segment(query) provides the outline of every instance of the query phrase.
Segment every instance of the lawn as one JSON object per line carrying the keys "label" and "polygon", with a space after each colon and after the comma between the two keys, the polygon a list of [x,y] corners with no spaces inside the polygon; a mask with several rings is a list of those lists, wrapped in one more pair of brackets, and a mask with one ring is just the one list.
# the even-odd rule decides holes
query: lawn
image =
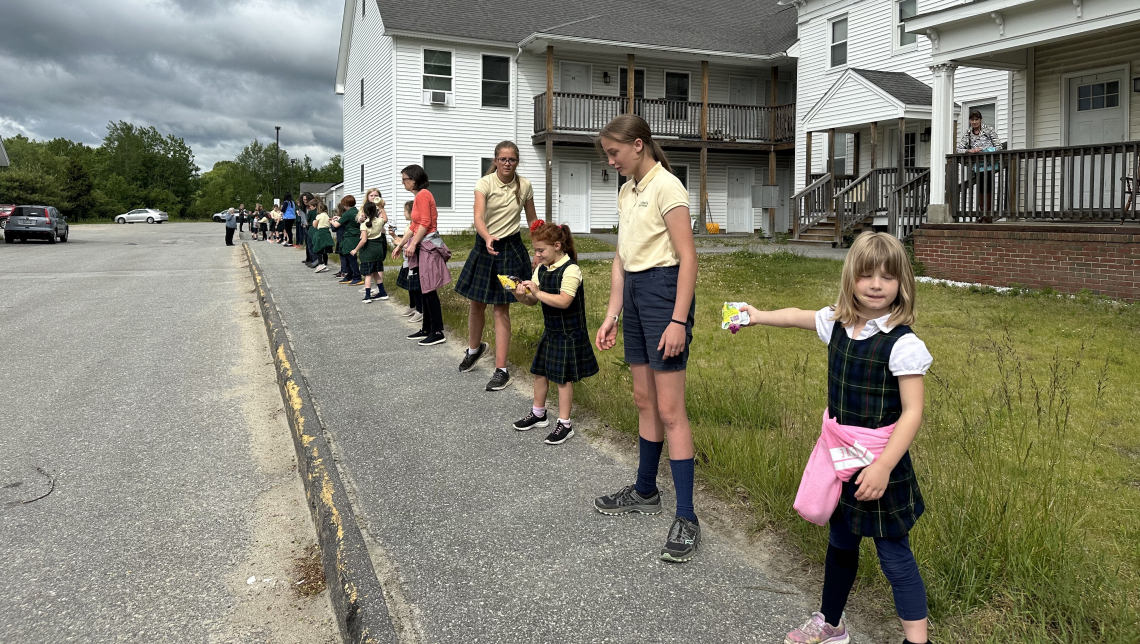
{"label": "lawn", "polygon": [[[477,236],[473,231],[461,234],[443,235],[444,241],[452,252],[452,261],[462,261],[466,259],[473,247]],[[601,252],[613,252],[616,247],[605,242],[587,237],[576,237],[575,246],[578,253]],[[521,233],[523,241],[528,249],[532,249],[529,231],[524,229]]]}
{"label": "lawn", "polygon": [[[1008,294],[919,284],[915,330],[935,357],[928,376],[925,421],[912,450],[928,509],[912,533],[913,546],[928,587],[935,639],[959,642],[1136,642],[1140,605],[1140,435],[1137,431],[1139,309],[1088,297],[1064,298],[1046,294]],[[756,530],[774,528],[817,563],[825,553],[826,531],[802,521],[791,507],[802,470],[817,435],[826,397],[826,348],[810,331],[748,328],[734,336],[718,327],[722,301],[743,300],[762,308],[820,308],[835,298],[841,263],[785,254],[761,255],[742,253],[700,257],[698,312],[686,395],[696,443],[699,477],[725,498],[748,498]],[[631,438],[638,432],[628,368],[623,364],[620,346],[599,356],[601,372],[575,389],[577,402]],[[513,315],[512,363],[528,366],[542,329],[539,309],[518,306]],[[609,262],[583,262],[590,327],[596,329],[602,318],[609,288]],[[891,615],[890,590],[879,572],[871,543],[865,539],[858,593],[864,593]],[[465,331],[467,304],[447,287],[441,292],[447,324],[458,333]]]}

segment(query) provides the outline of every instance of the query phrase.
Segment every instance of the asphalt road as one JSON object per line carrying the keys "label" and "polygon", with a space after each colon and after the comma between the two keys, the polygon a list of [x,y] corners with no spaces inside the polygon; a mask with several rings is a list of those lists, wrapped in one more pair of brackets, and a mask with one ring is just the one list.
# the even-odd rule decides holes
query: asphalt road
{"label": "asphalt road", "polygon": [[[496,394],[483,391],[493,365],[486,359],[470,374],[456,371],[465,344],[456,340],[426,349],[404,339],[414,329],[399,316],[393,301],[362,304],[358,288],[336,284],[331,272],[317,276],[301,264],[302,251],[256,241],[252,245],[294,345],[299,368],[311,390],[343,474],[353,487],[355,513],[367,533],[377,571],[399,605],[391,606],[402,642],[459,643],[482,642],[777,642],[810,613],[816,601],[769,577],[733,541],[708,528],[696,559],[685,565],[666,564],[657,559],[672,518],[672,509],[658,516],[606,517],[594,511],[591,500],[633,482],[634,469],[580,436],[557,448],[542,444],[546,429],[520,433],[509,428],[530,406],[527,380]],[[669,482],[668,464],[662,467],[662,484]]]}
{"label": "asphalt road", "polygon": [[[255,306],[240,246],[225,248],[221,224],[72,226],[69,243],[0,244],[0,372],[0,642],[191,642],[334,641],[327,604],[294,602],[284,584],[290,551],[315,539],[295,471],[291,471],[289,435],[273,414],[279,407],[264,330],[250,315]],[[277,626],[276,621],[297,621],[298,614],[316,624],[302,633]]]}

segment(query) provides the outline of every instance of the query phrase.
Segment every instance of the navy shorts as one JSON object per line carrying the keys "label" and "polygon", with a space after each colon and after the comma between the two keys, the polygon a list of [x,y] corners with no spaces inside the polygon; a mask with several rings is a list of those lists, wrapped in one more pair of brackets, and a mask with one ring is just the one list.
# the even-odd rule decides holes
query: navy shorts
{"label": "navy shorts", "polygon": [[624,312],[623,333],[625,360],[629,365],[648,364],[654,371],[678,371],[686,368],[691,343],[695,311],[695,295],[685,320],[686,340],[685,347],[681,354],[668,358],[658,348],[661,337],[671,322],[676,301],[679,266],[654,268],[639,272],[626,272],[623,299]]}

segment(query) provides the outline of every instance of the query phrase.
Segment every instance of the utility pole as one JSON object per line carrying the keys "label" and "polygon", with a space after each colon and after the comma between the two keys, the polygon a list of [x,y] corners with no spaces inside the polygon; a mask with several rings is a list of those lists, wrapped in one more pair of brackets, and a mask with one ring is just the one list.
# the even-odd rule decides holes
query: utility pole
{"label": "utility pole", "polygon": [[276,135],[275,154],[275,189],[274,198],[276,199],[280,198],[279,181],[280,150],[279,146],[280,134],[280,126],[275,126]]}

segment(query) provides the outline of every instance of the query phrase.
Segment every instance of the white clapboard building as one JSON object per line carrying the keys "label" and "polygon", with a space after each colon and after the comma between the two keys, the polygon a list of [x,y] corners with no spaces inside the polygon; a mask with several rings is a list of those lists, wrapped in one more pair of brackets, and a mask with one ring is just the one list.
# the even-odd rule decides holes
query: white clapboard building
{"label": "white clapboard building", "polygon": [[[398,171],[409,164],[422,164],[428,172],[444,231],[471,229],[474,187],[501,140],[514,140],[521,149],[520,174],[532,180],[539,217],[570,225],[575,232],[610,231],[617,223],[616,197],[621,180],[593,148],[593,136],[613,116],[632,110],[646,118],[690,193],[694,218],[705,204],[705,217],[726,232],[789,231],[797,116],[796,9],[765,1],[546,3],[505,0],[492,4],[431,0],[412,5],[385,0],[346,0],[335,89],[343,95],[345,192],[360,197],[368,188],[379,187],[390,204],[401,204],[411,195],[402,191]],[[753,186],[780,185],[777,199]],[[768,211],[752,198],[762,191]]]}

